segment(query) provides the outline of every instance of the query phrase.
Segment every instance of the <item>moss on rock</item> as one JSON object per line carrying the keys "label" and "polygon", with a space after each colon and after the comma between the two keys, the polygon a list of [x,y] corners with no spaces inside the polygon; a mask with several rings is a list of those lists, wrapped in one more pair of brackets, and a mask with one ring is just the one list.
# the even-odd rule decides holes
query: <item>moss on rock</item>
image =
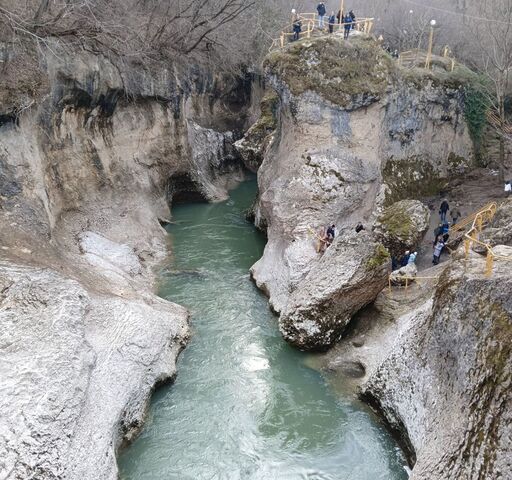
{"label": "moss on rock", "polygon": [[383,180],[389,189],[386,194],[384,205],[388,206],[400,200],[435,195],[445,188],[447,184],[447,179],[442,177],[440,173],[433,167],[431,162],[419,156],[413,156],[403,159],[398,159],[391,157],[387,160],[382,171]]}
{"label": "moss on rock", "polygon": [[374,227],[374,231],[377,237],[391,253],[395,257],[402,255],[405,250],[415,248],[427,230],[429,225],[430,214],[428,209],[422,202],[415,200],[402,200],[386,208],[378,218]]}
{"label": "moss on rock", "polygon": [[376,247],[374,253],[366,262],[366,266],[368,270],[372,270],[380,267],[386,263],[390,261],[390,255],[387,249],[383,245],[379,243]]}
{"label": "moss on rock", "polygon": [[286,83],[293,95],[299,95],[309,90],[317,93],[327,100],[343,107],[348,107],[356,96],[364,96],[367,100],[372,99],[378,100],[388,87],[392,75],[396,68],[392,60],[378,45],[375,41],[368,37],[355,37],[347,42],[339,37],[322,37],[317,39],[305,40],[294,43],[283,49],[272,53],[265,60],[264,65],[268,72],[277,76]]}

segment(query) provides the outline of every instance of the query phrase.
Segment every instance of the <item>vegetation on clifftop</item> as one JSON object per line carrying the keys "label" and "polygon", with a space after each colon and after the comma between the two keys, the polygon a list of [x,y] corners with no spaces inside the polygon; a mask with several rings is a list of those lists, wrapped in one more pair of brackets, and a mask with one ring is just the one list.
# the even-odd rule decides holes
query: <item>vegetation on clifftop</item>
{"label": "vegetation on clifftop", "polygon": [[354,96],[361,95],[378,98],[384,93],[388,86],[395,67],[392,59],[380,48],[376,42],[368,37],[354,37],[349,42],[345,41],[339,37],[324,37],[313,39],[306,39],[292,44],[281,50],[273,52],[265,58],[264,66],[268,72],[277,76],[287,84],[293,94],[299,95],[309,90],[317,93],[327,100],[344,107],[350,104]]}

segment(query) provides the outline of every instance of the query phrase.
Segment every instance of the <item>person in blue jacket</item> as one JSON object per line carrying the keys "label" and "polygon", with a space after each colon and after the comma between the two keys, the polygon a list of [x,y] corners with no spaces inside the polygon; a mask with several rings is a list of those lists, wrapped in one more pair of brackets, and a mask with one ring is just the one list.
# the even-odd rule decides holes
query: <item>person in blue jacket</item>
{"label": "person in blue jacket", "polygon": [[324,3],[322,2],[321,2],[317,5],[317,9],[319,20],[319,28],[322,29],[324,28],[324,19],[326,12],[326,8]]}
{"label": "person in blue jacket", "polygon": [[330,33],[332,34],[334,30],[334,26],[336,22],[336,17],[334,11],[332,11],[330,16],[328,20],[329,32]]}
{"label": "person in blue jacket", "polygon": [[344,38],[345,40],[349,38],[350,31],[352,26],[352,19],[350,15],[348,13],[345,17],[344,22]]}

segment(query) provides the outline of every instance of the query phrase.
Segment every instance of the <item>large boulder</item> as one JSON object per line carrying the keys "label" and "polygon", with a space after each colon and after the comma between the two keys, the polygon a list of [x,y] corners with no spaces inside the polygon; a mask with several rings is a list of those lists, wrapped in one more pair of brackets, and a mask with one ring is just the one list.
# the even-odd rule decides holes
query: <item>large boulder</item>
{"label": "large boulder", "polygon": [[418,200],[401,200],[384,209],[374,225],[374,232],[379,240],[386,246],[392,255],[398,258],[403,255],[404,251],[414,249],[420,242],[429,227],[430,213],[428,207]]}
{"label": "large boulder", "polygon": [[409,284],[414,280],[416,276],[418,271],[416,266],[413,262],[405,266],[400,268],[397,270],[393,271],[389,277],[392,285],[399,286],[404,286]]}
{"label": "large boulder", "polygon": [[391,265],[389,254],[382,244],[375,242],[370,234],[366,232],[356,233],[352,231],[338,237],[309,273],[291,294],[289,301],[280,318],[280,329],[285,339],[298,348],[306,350],[327,348],[339,339],[352,316],[363,307],[371,302],[386,285]]}

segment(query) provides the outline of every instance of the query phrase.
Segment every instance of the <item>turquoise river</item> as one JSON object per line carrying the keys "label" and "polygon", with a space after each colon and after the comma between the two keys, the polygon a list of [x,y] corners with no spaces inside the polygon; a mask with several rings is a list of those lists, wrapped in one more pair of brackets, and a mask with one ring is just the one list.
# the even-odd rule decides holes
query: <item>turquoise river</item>
{"label": "turquoise river", "polygon": [[249,267],[262,255],[265,239],[244,217],[256,194],[256,183],[248,180],[232,191],[229,201],[216,204],[198,203],[174,206],[173,211],[174,224],[168,228],[172,244],[173,256],[162,273],[160,295],[190,309],[193,337],[178,361],[178,376],[174,384],[160,388],[153,397],[146,425],[139,438],[119,456],[121,480],[286,480],[307,479],[324,480],[401,480],[407,478],[403,456],[391,437],[371,412],[350,395],[336,394],[327,377],[308,367],[306,362],[311,356],[290,348],[280,337],[276,318],[269,310],[266,299],[249,279]]}

